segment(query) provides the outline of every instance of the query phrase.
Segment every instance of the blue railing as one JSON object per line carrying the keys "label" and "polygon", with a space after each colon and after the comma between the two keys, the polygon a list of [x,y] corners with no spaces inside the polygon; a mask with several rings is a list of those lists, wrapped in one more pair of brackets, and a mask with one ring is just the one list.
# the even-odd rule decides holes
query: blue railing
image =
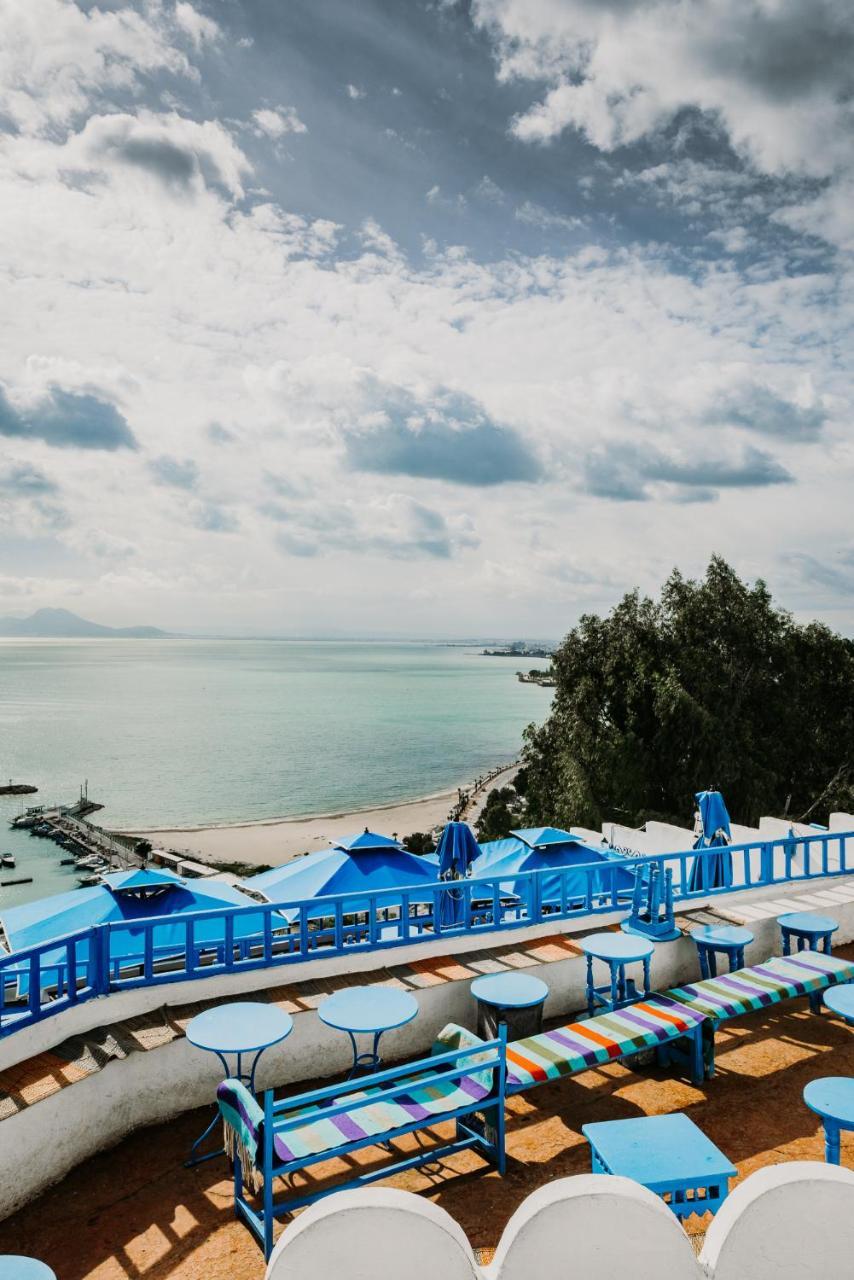
{"label": "blue railing", "polygon": [[685,904],[759,887],[854,873],[854,832],[812,834],[729,846],[733,882],[713,889],[691,887],[695,859],[720,859],[720,850],[686,851],[634,857],[603,857],[586,864],[492,878],[316,898],[298,903],[267,903],[98,925],[0,957],[0,1037],[76,1004],[112,992],[338,956],[522,928],[629,909],[636,876],[649,866],[672,874],[675,901]]}

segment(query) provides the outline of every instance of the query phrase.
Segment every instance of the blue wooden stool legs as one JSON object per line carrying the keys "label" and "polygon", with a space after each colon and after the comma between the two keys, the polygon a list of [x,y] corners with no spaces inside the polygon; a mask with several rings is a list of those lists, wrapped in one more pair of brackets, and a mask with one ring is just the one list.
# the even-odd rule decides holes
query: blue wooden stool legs
{"label": "blue wooden stool legs", "polygon": [[593,959],[591,955],[587,955],[587,993],[588,1015],[592,1017],[595,1011],[595,992],[593,974]]}
{"label": "blue wooden stool legs", "polygon": [[838,1165],[841,1163],[840,1146],[840,1126],[825,1118],[824,1122],[825,1144],[825,1163]]}

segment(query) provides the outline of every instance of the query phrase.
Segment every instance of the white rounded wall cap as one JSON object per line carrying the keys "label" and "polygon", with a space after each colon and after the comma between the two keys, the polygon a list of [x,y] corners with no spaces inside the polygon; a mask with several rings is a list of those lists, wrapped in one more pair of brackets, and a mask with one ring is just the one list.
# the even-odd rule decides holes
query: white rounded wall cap
{"label": "white rounded wall cap", "polygon": [[332,1194],[304,1210],[285,1229],[275,1247],[267,1267],[266,1280],[304,1280],[308,1277],[328,1278],[345,1277],[350,1280],[478,1280],[482,1277],[464,1231],[444,1209],[419,1195],[391,1188],[369,1187]]}
{"label": "white rounded wall cap", "polygon": [[512,1216],[502,1235],[493,1261],[484,1274],[490,1280],[566,1280],[571,1276],[591,1280],[611,1280],[621,1274],[636,1280],[702,1280],[702,1274],[687,1235],[676,1217],[657,1195],[630,1179],[611,1175],[585,1174],[557,1180],[533,1192]]}
{"label": "white rounded wall cap", "polygon": [[700,1259],[707,1273],[718,1280],[847,1280],[854,1272],[854,1173],[847,1169],[819,1162],[797,1161],[759,1169],[737,1186],[721,1207],[708,1230]]}

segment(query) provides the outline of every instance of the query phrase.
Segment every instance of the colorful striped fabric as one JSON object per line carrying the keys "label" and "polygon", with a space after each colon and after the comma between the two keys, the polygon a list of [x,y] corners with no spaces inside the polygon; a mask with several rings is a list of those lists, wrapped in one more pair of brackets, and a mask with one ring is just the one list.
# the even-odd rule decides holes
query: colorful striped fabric
{"label": "colorful striped fabric", "polygon": [[630,1006],[511,1043],[507,1047],[507,1092],[514,1092],[581,1071],[669,1041],[690,1033],[705,1020],[705,1015],[690,1008],[677,1007],[667,996],[655,996]]}
{"label": "colorful striped fabric", "polygon": [[772,958],[763,963],[671,990],[665,994],[680,1011],[700,1013],[717,1022],[723,1021],[787,999],[811,994],[836,983],[854,981],[854,963],[832,955],[804,950],[796,955]]}
{"label": "colorful striped fabric", "polygon": [[[330,1118],[324,1118],[322,1106],[309,1109],[300,1114],[291,1112],[290,1120],[300,1119],[299,1126],[274,1133],[274,1149],[279,1161],[287,1163],[373,1136],[383,1138],[398,1128],[461,1108],[487,1097],[491,1090],[491,1071],[444,1080],[438,1074],[423,1083],[415,1075],[407,1092],[392,1100],[384,1101],[382,1088],[362,1090],[337,1099],[334,1106],[345,1105],[349,1109]],[[443,1044],[440,1051],[447,1052],[447,1046]],[[465,1037],[472,1035],[459,1028]],[[472,1037],[474,1048],[479,1039]],[[483,1077],[488,1074],[490,1079],[486,1082]]]}

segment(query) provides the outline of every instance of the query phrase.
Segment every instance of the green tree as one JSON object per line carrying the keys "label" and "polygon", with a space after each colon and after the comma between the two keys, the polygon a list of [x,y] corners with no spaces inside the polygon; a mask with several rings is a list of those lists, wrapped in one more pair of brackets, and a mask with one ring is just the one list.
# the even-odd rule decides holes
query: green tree
{"label": "green tree", "polygon": [[494,788],[488,794],[476,825],[476,834],[479,841],[488,841],[502,838],[508,835],[511,829],[521,825],[521,806],[520,799],[515,788],[511,786]]}
{"label": "green tree", "polygon": [[597,825],[612,818],[636,825],[651,817],[685,824],[692,811],[694,791],[719,786],[735,819],[753,824],[762,813],[822,820],[832,808],[850,808],[854,799],[854,643],[816,622],[799,626],[786,611],[776,608],[763,581],[749,587],[721,558],[713,557],[702,581],[686,579],[674,570],[657,601],[630,592],[606,618],[585,614],[554,655],[555,695],[549,719],[526,730],[523,754],[527,769],[526,818],[533,823]]}

